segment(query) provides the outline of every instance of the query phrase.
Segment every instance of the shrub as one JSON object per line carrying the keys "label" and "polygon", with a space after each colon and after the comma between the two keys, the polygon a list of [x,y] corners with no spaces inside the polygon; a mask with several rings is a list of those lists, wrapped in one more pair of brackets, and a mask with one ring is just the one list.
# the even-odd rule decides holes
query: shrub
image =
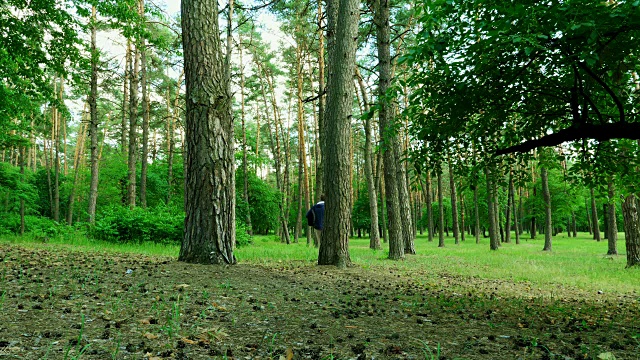
{"label": "shrub", "polygon": [[131,210],[127,208],[118,206],[113,206],[101,212],[96,218],[95,225],[90,228],[90,236],[102,240],[113,242],[133,242],[178,243],[182,240],[184,224],[184,213],[177,211],[172,211],[165,207],[159,207],[152,209],[135,208]]}
{"label": "shrub", "polygon": [[[49,218],[37,216],[27,215],[25,218],[25,233],[30,233],[36,236],[51,237],[61,235],[73,230],[73,228],[67,226],[59,223]],[[0,235],[5,234],[19,234],[20,230],[20,215],[8,213],[0,215]]]}

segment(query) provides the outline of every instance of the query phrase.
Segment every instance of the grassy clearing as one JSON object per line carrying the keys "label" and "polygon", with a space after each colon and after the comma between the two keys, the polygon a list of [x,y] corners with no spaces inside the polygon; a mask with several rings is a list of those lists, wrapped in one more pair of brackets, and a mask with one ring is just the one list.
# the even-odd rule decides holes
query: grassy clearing
{"label": "grassy clearing", "polygon": [[[535,241],[523,236],[520,246],[514,243],[503,244],[499,251],[489,251],[488,239],[482,239],[480,244],[475,244],[475,239],[468,237],[466,241],[456,245],[451,237],[445,239],[445,248],[437,248],[437,242],[428,242],[426,236],[420,234],[416,240],[417,255],[408,255],[405,261],[395,262],[387,260],[387,250],[374,251],[368,248],[369,242],[368,238],[350,240],[350,256],[356,266],[374,270],[401,270],[411,273],[420,273],[422,277],[446,275],[472,277],[489,280],[503,280],[529,283],[531,287],[572,287],[587,291],[603,291],[611,293],[631,294],[640,292],[640,269],[625,269],[626,261],[624,240],[618,241],[619,256],[607,256],[607,241],[596,242],[592,240],[589,234],[583,233],[576,238],[567,238],[565,233],[553,238],[553,252],[542,252],[543,242],[541,235]],[[245,263],[284,267],[314,266],[317,256],[317,249],[306,244],[306,238],[301,237],[300,242],[287,245],[281,243],[273,236],[254,236],[252,245],[239,248],[235,252],[239,262]],[[53,246],[75,251],[118,253],[132,253],[156,256],[178,257],[179,246],[149,243],[133,244],[114,244],[88,239],[81,235],[69,235],[52,239],[46,245],[36,238],[4,237],[0,242],[20,244],[26,246]],[[618,236],[623,239],[623,233]]]}

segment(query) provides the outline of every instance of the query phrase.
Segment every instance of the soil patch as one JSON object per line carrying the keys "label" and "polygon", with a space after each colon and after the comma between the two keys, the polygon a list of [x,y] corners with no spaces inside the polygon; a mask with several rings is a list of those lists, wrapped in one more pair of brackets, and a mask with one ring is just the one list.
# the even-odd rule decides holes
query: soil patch
{"label": "soil patch", "polygon": [[640,359],[640,312],[636,295],[588,294],[570,289],[533,289],[527,284],[459,277],[442,274],[416,273],[408,274],[398,268],[366,269],[357,266],[344,270],[299,262],[269,266],[242,264],[231,266],[205,266],[180,263],[171,258],[69,251],[53,247],[33,248],[0,244],[0,358],[43,359],[81,358],[88,359],[448,359]]}

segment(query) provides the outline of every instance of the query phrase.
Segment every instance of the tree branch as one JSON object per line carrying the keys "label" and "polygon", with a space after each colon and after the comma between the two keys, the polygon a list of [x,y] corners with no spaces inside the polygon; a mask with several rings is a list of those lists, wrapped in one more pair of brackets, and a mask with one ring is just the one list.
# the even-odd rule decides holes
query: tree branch
{"label": "tree branch", "polygon": [[495,155],[503,155],[517,152],[522,153],[541,147],[558,145],[564,142],[585,139],[592,139],[600,141],[607,141],[613,139],[625,139],[640,140],[640,123],[627,123],[617,122],[597,125],[591,124],[584,124],[561,130],[556,133],[544,136],[538,139],[530,140],[520,144],[506,148],[497,150]]}

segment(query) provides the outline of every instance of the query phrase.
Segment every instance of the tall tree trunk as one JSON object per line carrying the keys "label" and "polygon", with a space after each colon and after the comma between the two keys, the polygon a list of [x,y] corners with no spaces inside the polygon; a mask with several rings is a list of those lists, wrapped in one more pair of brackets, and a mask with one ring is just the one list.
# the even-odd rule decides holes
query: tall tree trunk
{"label": "tall tree trunk", "polygon": [[[24,183],[25,181],[25,145],[20,145],[19,148],[19,160],[20,166],[21,182]],[[20,216],[20,236],[23,236],[25,231],[25,201],[23,195],[20,198],[20,206],[19,210]]]}
{"label": "tall tree trunk", "polygon": [[121,127],[120,150],[123,154],[127,151],[127,121],[130,117],[130,114],[127,110],[127,108],[130,103],[130,96],[129,92],[131,84],[132,51],[131,46],[131,41],[128,37],[127,42],[125,58],[125,73],[123,85],[123,99],[122,108]]}
{"label": "tall tree trunk", "polygon": [[245,219],[246,227],[247,225],[248,234],[252,235],[253,233],[251,220],[251,216],[249,208],[248,174],[247,147],[245,112],[245,81],[243,57],[242,38],[240,34],[238,46],[240,65],[240,84],[241,106],[241,117],[242,139],[242,148],[243,158],[242,162],[243,172],[243,199],[247,208]]}
{"label": "tall tree trunk", "polygon": [[137,138],[138,99],[139,81],[139,70],[141,54],[140,51],[139,41],[136,42],[133,64],[133,70],[131,74],[130,83],[129,124],[128,155],[128,168],[127,191],[127,203],[132,210],[136,206],[136,184]]}
{"label": "tall tree trunk", "polygon": [[[60,221],[60,132],[61,124],[63,120],[60,111],[56,109],[55,137],[54,145],[55,149],[55,160],[54,195],[54,207],[53,218],[56,222]],[[63,80],[61,77],[60,81],[59,96],[59,101],[62,102],[63,100]]]}
{"label": "tall tree trunk", "polygon": [[175,97],[172,110],[170,103],[169,89],[167,89],[167,132],[166,136],[167,146],[167,184],[168,188],[166,201],[167,205],[171,203],[173,192],[173,176],[174,148],[174,139],[175,125],[179,117],[179,97],[181,84],[184,76],[184,67],[177,82]]}
{"label": "tall tree trunk", "polygon": [[493,182],[492,173],[488,166],[485,167],[487,190],[487,200],[488,210],[489,226],[490,248],[492,250],[499,250],[499,240],[498,227],[496,223],[495,204],[495,188]]}
{"label": "tall tree trunk", "polygon": [[[537,229],[536,225],[535,208],[533,208],[532,211],[531,223],[530,234],[531,239],[535,239],[537,234],[536,233]],[[537,190],[534,184],[533,193],[533,198],[535,199],[537,196]]]}
{"label": "tall tree trunk", "polygon": [[438,247],[445,247],[444,238],[444,216],[443,195],[442,176],[440,172],[438,172],[437,177],[437,188],[438,204],[439,214],[438,223],[439,243]]}
{"label": "tall tree trunk", "polygon": [[[149,99],[147,81],[147,53],[146,38],[141,38],[141,69],[142,110],[143,112],[142,135],[141,175],[140,180],[140,207],[147,208],[147,178],[148,166],[149,144]],[[144,0],[139,0],[139,14],[144,21],[145,16],[145,9]]]}
{"label": "tall tree trunk", "polygon": [[507,197],[507,202],[505,216],[505,243],[511,243],[511,217],[512,215],[511,210],[513,206],[513,172],[511,168],[509,170],[509,185]]}
{"label": "tall tree trunk", "polygon": [[465,218],[466,208],[465,204],[464,195],[462,192],[460,195],[459,193],[461,209],[460,214],[460,231],[461,241],[465,242]]}
{"label": "tall tree trunk", "polygon": [[460,233],[459,235],[460,230],[458,220],[457,198],[455,182],[452,163],[450,155],[448,155],[449,180],[450,186],[451,197],[452,213],[452,219],[453,235],[455,240],[455,244],[459,244],[460,240]]}
{"label": "tall tree trunk", "polygon": [[[304,69],[303,65],[302,50],[299,44],[296,48],[297,70],[297,113],[298,135],[298,151],[299,155],[298,180],[298,211],[296,229],[296,243],[302,226],[303,198],[305,209],[310,209],[310,202],[307,184],[308,184],[307,164],[307,158],[305,141],[303,91],[304,80],[303,73]],[[306,233],[310,233],[305,224]]]}
{"label": "tall tree trunk", "polygon": [[99,128],[97,109],[97,77],[99,57],[99,53],[96,47],[97,20],[96,19],[96,7],[92,5],[91,30],[91,68],[90,93],[88,98],[89,108],[89,121],[90,151],[90,163],[91,175],[89,191],[88,206],[87,215],[91,224],[95,223],[96,208],[97,202],[99,178],[98,140],[98,126]]}
{"label": "tall tree trunk", "polygon": [[75,197],[77,186],[80,170],[80,166],[81,160],[84,154],[84,146],[87,128],[85,115],[87,110],[87,102],[85,104],[81,119],[81,123],[79,126],[76,148],[74,159],[74,177],[72,186],[70,192],[68,204],[67,223],[69,226],[73,225],[73,217],[75,201]]}
{"label": "tall tree trunk", "polygon": [[[364,155],[365,167],[364,171],[368,189],[370,213],[371,224],[370,233],[370,243],[369,247],[372,249],[381,249],[379,232],[377,198],[377,193],[374,180],[373,167],[372,138],[372,133],[371,118],[367,117],[364,124],[365,140]],[[369,113],[370,107],[364,82],[357,68],[356,69],[356,75],[360,91],[363,99],[364,109],[364,113]]]}
{"label": "tall tree trunk", "polygon": [[588,230],[590,235],[594,234],[593,233],[592,231],[591,220],[591,216],[589,210],[588,201],[585,197],[585,208],[587,223]]}
{"label": "tall tree trunk", "polygon": [[601,241],[601,236],[599,228],[599,223],[596,205],[596,200],[594,194],[594,190],[592,187],[590,190],[591,199],[591,203],[593,232],[594,240],[599,241]]}
{"label": "tall tree trunk", "polygon": [[480,244],[480,226],[479,209],[478,192],[477,185],[474,185],[473,192],[474,190],[474,220],[475,218],[474,225],[474,233],[476,240],[476,244]]}
{"label": "tall tree trunk", "polygon": [[[325,124],[325,63],[324,59],[325,55],[324,38],[324,27],[321,21],[324,17],[322,9],[322,0],[318,0],[317,5],[318,5],[317,26],[318,36],[319,40],[318,45],[318,129],[317,136],[318,146],[316,146],[316,165],[317,169],[316,174],[316,201],[320,201],[320,197],[324,192],[324,185],[323,152],[326,147],[325,141],[326,139],[324,122]],[[333,36],[333,34],[328,34],[328,36]]]}
{"label": "tall tree trunk", "polygon": [[638,213],[638,200],[635,194],[631,194],[626,197],[622,205],[622,209],[624,220],[625,240],[627,256],[627,267],[640,267],[640,219]]}
{"label": "tall tree trunk", "polygon": [[235,200],[234,139],[230,89],[226,80],[224,63],[218,28],[218,5],[216,0],[182,0],[181,9],[186,88],[186,148],[185,197],[185,232],[178,261],[207,264],[233,264],[237,261],[233,252],[235,245]]}
{"label": "tall tree trunk", "polygon": [[433,217],[433,211],[432,184],[431,175],[430,171],[426,171],[426,179],[425,183],[426,183],[425,199],[427,208],[428,234],[428,241],[431,242],[433,241],[434,226]]}
{"label": "tall tree trunk", "polygon": [[512,211],[513,215],[514,225],[516,244],[519,245],[520,243],[520,233],[519,229],[520,227],[518,217],[518,212],[515,203],[515,191],[513,179],[513,173],[512,171],[510,178],[509,186],[509,190],[511,198]]}
{"label": "tall tree trunk", "polygon": [[541,167],[541,177],[543,196],[544,201],[546,218],[545,221],[545,242],[544,246],[543,251],[552,251],[552,219],[551,198],[549,190],[548,179],[548,171],[546,167]]}
{"label": "tall tree trunk", "polygon": [[613,181],[608,181],[608,192],[609,202],[607,206],[608,208],[608,228],[609,232],[608,237],[608,255],[618,255],[617,246],[617,229],[616,212],[615,193],[615,189]]}
{"label": "tall tree trunk", "polygon": [[359,16],[359,2],[355,0],[331,0],[327,2],[328,12],[328,32],[336,35],[329,49],[329,71],[326,121],[326,146],[323,151],[326,203],[325,224],[319,251],[318,265],[333,265],[342,268],[352,265],[348,249],[349,231],[351,219],[351,208],[350,159],[350,121],[352,114],[352,104],[354,97],[352,82],[354,76]]}
{"label": "tall tree trunk", "polygon": [[400,192],[398,188],[397,170],[398,162],[394,151],[399,147],[396,134],[390,134],[391,120],[391,106],[384,100],[391,78],[391,66],[389,24],[389,2],[382,0],[373,0],[374,16],[374,22],[376,26],[377,39],[379,83],[378,82],[379,112],[380,147],[383,152],[385,193],[388,223],[389,258],[393,260],[403,259],[405,246],[403,232],[403,227],[400,200]]}

